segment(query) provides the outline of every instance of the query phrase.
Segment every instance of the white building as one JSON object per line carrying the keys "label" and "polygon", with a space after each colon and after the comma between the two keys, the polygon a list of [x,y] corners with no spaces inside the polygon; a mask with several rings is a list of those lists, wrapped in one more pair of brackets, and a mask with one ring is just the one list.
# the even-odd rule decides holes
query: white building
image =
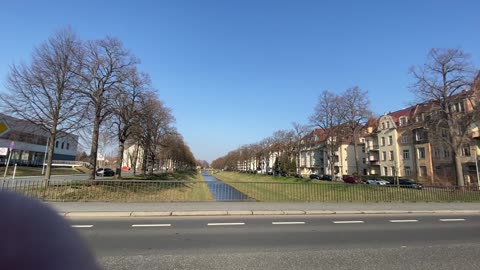
{"label": "white building", "polygon": [[[0,148],[9,148],[12,140],[14,145],[12,153],[11,161],[20,165],[41,165],[44,160],[49,133],[40,127],[28,121],[16,118],[0,113],[0,122],[6,123],[9,129],[8,131],[3,133],[0,136]],[[78,136],[71,134],[63,134],[57,134],[57,139],[55,143],[53,160],[67,160],[65,161],[75,160],[78,144]],[[7,156],[0,156],[0,162],[6,162]]]}

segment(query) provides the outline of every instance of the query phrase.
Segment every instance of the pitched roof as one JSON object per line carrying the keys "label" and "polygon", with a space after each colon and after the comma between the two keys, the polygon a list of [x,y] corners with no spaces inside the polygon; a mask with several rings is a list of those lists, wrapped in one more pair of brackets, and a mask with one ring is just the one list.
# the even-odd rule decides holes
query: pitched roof
{"label": "pitched roof", "polygon": [[400,117],[406,117],[410,118],[414,113],[417,106],[415,106],[417,105],[413,106],[396,111],[388,113],[388,115],[392,117],[393,121],[398,125]]}

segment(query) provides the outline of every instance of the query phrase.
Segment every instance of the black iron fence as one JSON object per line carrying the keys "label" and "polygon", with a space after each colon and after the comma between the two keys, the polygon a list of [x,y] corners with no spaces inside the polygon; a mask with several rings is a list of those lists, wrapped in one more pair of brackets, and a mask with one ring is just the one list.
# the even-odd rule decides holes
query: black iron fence
{"label": "black iron fence", "polygon": [[28,180],[22,179],[10,180],[0,180],[0,190],[15,192],[31,197],[49,201],[117,201],[122,202],[159,201],[306,201],[329,202],[407,202],[460,201],[465,202],[480,201],[480,190],[476,187],[424,187],[420,189],[404,186],[355,185],[339,183],[288,183],[266,182],[209,182],[175,181],[123,180],[50,180],[48,184],[39,179]]}

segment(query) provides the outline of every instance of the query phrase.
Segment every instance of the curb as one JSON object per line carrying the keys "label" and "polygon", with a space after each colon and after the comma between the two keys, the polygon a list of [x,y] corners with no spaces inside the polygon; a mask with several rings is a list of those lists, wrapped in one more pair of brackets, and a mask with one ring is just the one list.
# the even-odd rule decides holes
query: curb
{"label": "curb", "polygon": [[93,211],[89,212],[58,212],[60,216],[73,218],[96,217],[155,217],[178,216],[251,216],[290,215],[360,215],[367,214],[371,215],[380,214],[388,215],[393,214],[480,214],[480,210],[399,210],[371,211],[367,210],[361,211],[336,211],[314,210],[243,210],[221,211],[204,210],[200,211],[146,211],[98,212]]}

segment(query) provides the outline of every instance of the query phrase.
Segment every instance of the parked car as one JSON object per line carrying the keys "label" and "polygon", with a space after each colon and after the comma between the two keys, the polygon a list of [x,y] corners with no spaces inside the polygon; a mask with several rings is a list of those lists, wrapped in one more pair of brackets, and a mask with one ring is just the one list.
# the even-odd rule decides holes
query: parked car
{"label": "parked car", "polygon": [[286,172],[282,172],[281,171],[280,176],[285,177],[289,176],[288,175]]}
{"label": "parked car", "polygon": [[99,176],[114,176],[115,174],[115,173],[112,169],[108,168],[98,168],[96,172],[96,175]]}
{"label": "parked car", "polygon": [[382,179],[370,179],[366,180],[366,183],[372,185],[386,185],[390,184],[390,182]]}
{"label": "parked car", "polygon": [[362,182],[359,178],[352,176],[346,176],[342,178],[345,183],[356,184],[362,183]]}
{"label": "parked car", "polygon": [[[419,189],[423,189],[423,185],[416,183],[414,180],[405,178],[402,178],[398,179],[400,187],[407,188]],[[396,185],[397,183],[394,181],[396,180],[390,180],[390,184],[392,185]]]}
{"label": "parked car", "polygon": [[290,175],[293,177],[298,178],[302,178],[304,177],[300,174],[298,173],[294,173]]}
{"label": "parked car", "polygon": [[315,179],[320,180],[321,178],[321,176],[317,174],[310,174],[309,178],[311,179]]}
{"label": "parked car", "polygon": [[320,180],[331,181],[332,181],[332,176],[330,175],[322,175],[320,179]]}

